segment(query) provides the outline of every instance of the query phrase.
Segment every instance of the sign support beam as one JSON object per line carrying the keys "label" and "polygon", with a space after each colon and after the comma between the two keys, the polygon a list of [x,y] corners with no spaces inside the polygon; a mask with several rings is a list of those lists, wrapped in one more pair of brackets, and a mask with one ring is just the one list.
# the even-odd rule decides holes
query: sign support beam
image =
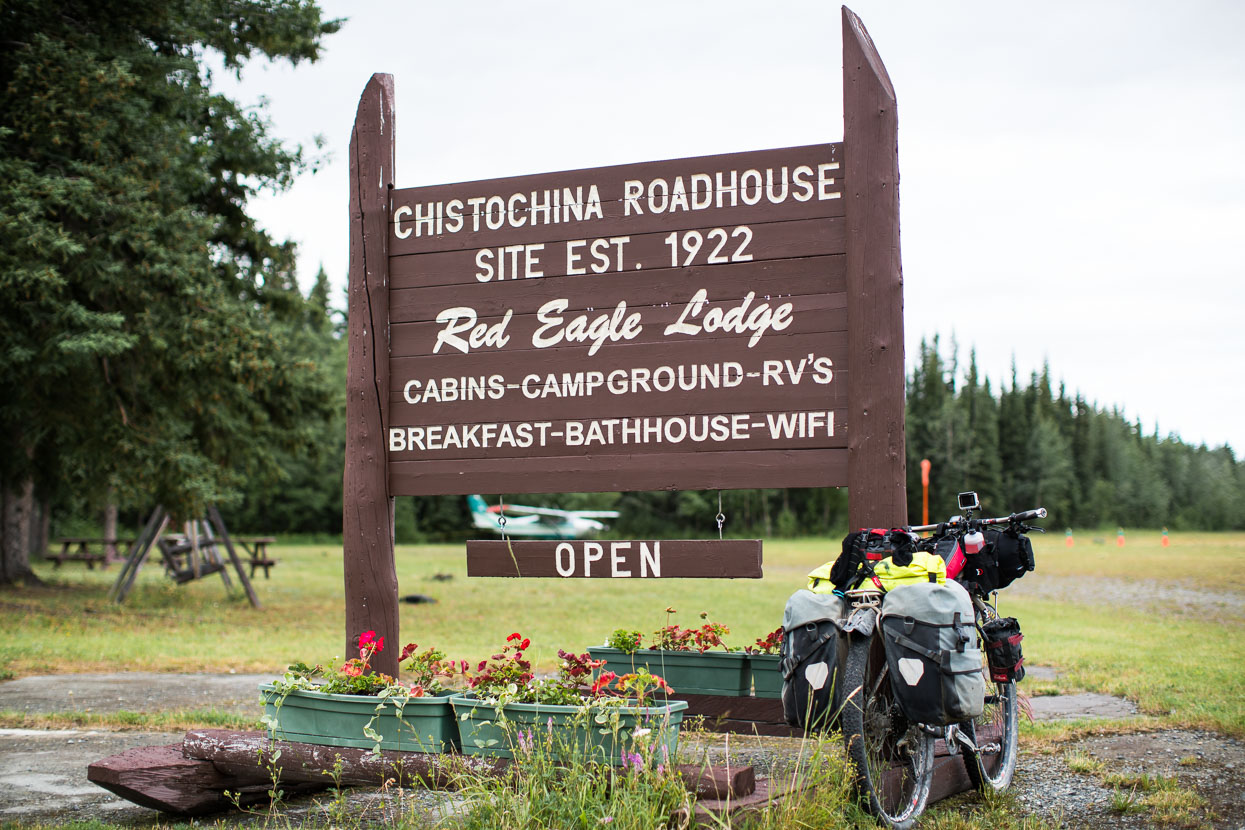
{"label": "sign support beam", "polygon": [[895,526],[907,523],[904,394],[903,290],[899,230],[897,111],[895,91],[880,57],[860,18],[846,7],[842,7],[845,185],[847,236],[848,343],[852,361],[848,407],[849,527]]}
{"label": "sign support beam", "polygon": [[372,669],[393,676],[398,676],[398,592],[394,554],[394,501],[389,492],[384,437],[389,418],[389,278],[388,224],[395,152],[393,75],[374,73],[360,98],[350,144],[350,265],[348,295],[348,356],[345,465],[343,487],[343,525],[346,658],[354,655],[359,634],[370,629],[393,645],[372,657]]}

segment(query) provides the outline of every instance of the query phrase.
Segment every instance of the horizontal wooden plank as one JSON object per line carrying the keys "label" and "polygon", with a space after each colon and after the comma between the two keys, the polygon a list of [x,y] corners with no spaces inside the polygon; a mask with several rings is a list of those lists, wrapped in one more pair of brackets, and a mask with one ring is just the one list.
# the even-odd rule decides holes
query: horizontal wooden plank
{"label": "horizontal wooden plank", "polygon": [[762,578],[762,542],[758,540],[564,540],[473,540],[466,543],[468,577],[633,578]]}
{"label": "horizontal wooden plank", "polygon": [[[755,352],[772,351],[773,342],[793,335],[847,331],[846,294],[803,294],[766,298],[747,291],[743,298],[720,299],[716,286],[709,289],[696,284],[668,288],[663,295],[619,300],[577,311],[562,309],[570,303],[561,297],[535,309],[511,309],[502,315],[479,318],[468,306],[443,309],[443,321],[391,324],[390,360],[426,356],[479,353],[503,356],[526,351],[528,360],[539,360],[555,350],[568,350],[584,358],[598,357],[625,344],[659,343],[672,350],[694,340],[741,340]],[[722,290],[728,296],[739,292],[732,285]],[[470,339],[479,333],[479,346]]]}
{"label": "horizontal wooden plank", "polygon": [[841,428],[847,411],[817,410],[794,412],[731,412],[711,414],[550,420],[435,424],[424,426],[390,426],[388,436],[390,461],[526,458],[585,455],[604,457],[614,454],[641,456],[672,452],[693,453],[729,449],[736,451],[847,447],[846,429]]}
{"label": "horizontal wooden plank", "polygon": [[551,413],[567,418],[718,413],[726,410],[753,411],[840,409],[846,407],[849,384],[844,334],[797,335],[786,339],[782,351],[763,358],[748,351],[744,340],[688,343],[675,352],[657,343],[630,347],[630,355],[609,356],[608,362],[589,362],[572,350],[553,350],[535,362],[482,355],[464,355],[450,365],[433,363],[435,357],[395,361],[391,367],[390,422],[393,427],[443,423],[481,423],[494,420],[500,413],[510,420],[546,419]]}
{"label": "horizontal wooden plank", "polygon": [[688,297],[695,292],[684,290],[689,286],[705,286],[715,300],[741,299],[750,291],[763,300],[790,295],[846,292],[844,255],[828,255],[799,258],[754,261],[716,266],[654,269],[572,277],[560,276],[481,283],[476,281],[390,288],[390,324],[396,324],[434,320],[443,309],[460,306],[469,307],[481,318],[503,315],[508,310],[536,309],[551,300],[561,298],[568,301],[567,314],[591,308],[613,308],[624,299],[629,305],[637,305],[646,297],[665,303],[676,293]]}
{"label": "horizontal wooden plank", "polygon": [[[719,224],[844,215],[841,145],[816,146],[644,163],[394,190],[390,202],[390,253],[401,254],[540,241],[678,229],[706,223]],[[702,217],[687,226],[688,216]]]}
{"label": "horizontal wooden plank", "polygon": [[530,493],[656,490],[847,486],[847,451],[843,449],[813,449],[740,452],[712,452],[639,455],[600,455],[547,457],[534,459],[487,459],[452,461],[391,461],[388,466],[391,495],[455,495],[485,492]]}
{"label": "horizontal wooden plank", "polygon": [[[688,267],[717,269],[742,262],[750,262],[846,254],[846,226],[843,218],[820,218],[719,226],[695,223],[682,230],[630,234],[579,243],[579,238],[531,241],[532,248],[501,249],[472,246],[445,252],[390,256],[391,290],[439,285],[495,284],[509,281],[571,276],[605,280],[618,273]],[[702,241],[697,248],[695,233]]]}

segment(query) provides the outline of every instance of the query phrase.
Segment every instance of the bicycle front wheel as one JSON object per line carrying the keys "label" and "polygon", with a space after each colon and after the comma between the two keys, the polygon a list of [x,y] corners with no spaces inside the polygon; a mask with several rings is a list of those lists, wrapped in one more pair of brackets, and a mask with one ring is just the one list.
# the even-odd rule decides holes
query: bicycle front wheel
{"label": "bicycle front wheel", "polygon": [[869,812],[890,827],[903,830],[912,826],[925,807],[933,775],[934,739],[904,716],[893,694],[881,638],[876,635],[868,638],[856,638],[850,643],[844,673],[844,701],[841,720],[849,757],[855,769],[855,786],[859,800]]}
{"label": "bicycle front wheel", "polygon": [[970,780],[980,790],[1004,790],[1010,785],[1017,766],[1017,690],[1014,682],[995,683],[990,680],[987,666],[987,694],[983,714],[963,727],[977,748],[976,752],[966,751],[966,767]]}

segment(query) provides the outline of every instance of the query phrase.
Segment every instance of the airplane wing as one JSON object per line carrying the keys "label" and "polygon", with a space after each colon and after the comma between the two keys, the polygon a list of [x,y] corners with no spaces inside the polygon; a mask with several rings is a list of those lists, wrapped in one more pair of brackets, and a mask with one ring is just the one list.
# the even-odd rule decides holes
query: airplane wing
{"label": "airplane wing", "polygon": [[[532,515],[565,519],[572,517],[587,518],[616,518],[621,514],[617,511],[564,510],[552,508],[543,508],[519,505],[505,504],[505,515]],[[498,514],[502,511],[498,505],[491,505],[487,508],[490,513]]]}

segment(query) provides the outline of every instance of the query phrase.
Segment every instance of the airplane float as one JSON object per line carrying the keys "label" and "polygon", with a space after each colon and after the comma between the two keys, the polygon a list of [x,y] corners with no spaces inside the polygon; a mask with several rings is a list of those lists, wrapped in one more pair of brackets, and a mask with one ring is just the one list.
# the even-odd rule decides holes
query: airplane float
{"label": "airplane float", "polygon": [[[504,513],[506,520],[504,535],[512,537],[565,540],[583,538],[603,531],[608,527],[600,520],[617,518],[620,514],[613,510],[565,510],[505,504]],[[503,513],[500,505],[488,505],[480,495],[468,495],[467,500],[475,528],[503,535],[503,529],[499,520]]]}

